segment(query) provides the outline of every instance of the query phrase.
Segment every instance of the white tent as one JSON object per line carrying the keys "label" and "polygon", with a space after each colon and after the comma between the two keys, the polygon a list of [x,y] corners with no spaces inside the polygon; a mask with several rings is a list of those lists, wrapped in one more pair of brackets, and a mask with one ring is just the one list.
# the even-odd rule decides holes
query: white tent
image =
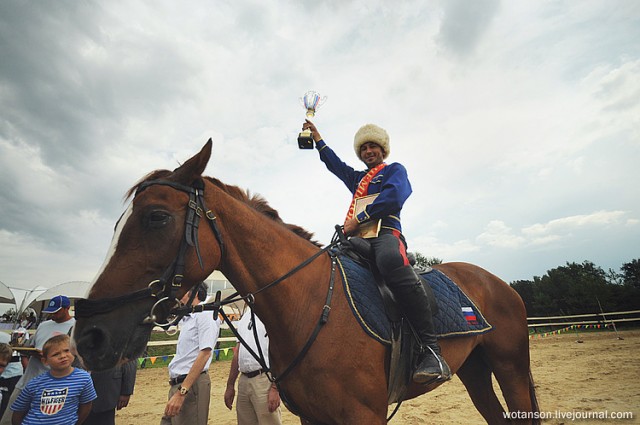
{"label": "white tent", "polygon": [[84,281],[71,281],[69,282],[61,283],[41,293],[34,299],[30,303],[28,307],[32,308],[39,314],[44,307],[45,303],[57,295],[65,295],[71,300],[77,299],[85,297],[90,287],[90,282]]}
{"label": "white tent", "polygon": [[43,301],[47,301],[58,295],[64,295],[71,299],[84,298],[90,287],[90,282],[84,281],[69,281],[71,282],[62,283],[50,288],[43,293],[37,296],[33,302]]}
{"label": "white tent", "polygon": [[15,297],[13,293],[7,285],[0,281],[0,304],[11,304],[15,305]]}

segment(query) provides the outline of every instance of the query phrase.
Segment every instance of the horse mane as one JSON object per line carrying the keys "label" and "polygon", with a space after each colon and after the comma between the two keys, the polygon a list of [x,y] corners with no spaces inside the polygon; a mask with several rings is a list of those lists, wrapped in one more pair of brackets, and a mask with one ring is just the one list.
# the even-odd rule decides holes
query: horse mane
{"label": "horse mane", "polygon": [[[251,194],[249,190],[240,189],[238,186],[228,185],[215,178],[202,176],[207,180],[235,199],[239,200],[272,220],[282,225],[297,235],[309,241],[318,247],[323,245],[313,239],[314,234],[297,225],[285,223],[280,216],[277,210],[271,207],[265,199],[260,194]],[[166,178],[173,173],[168,170],[155,170],[146,175],[127,191],[125,196],[125,200],[135,195],[136,192],[142,183],[151,180]]]}

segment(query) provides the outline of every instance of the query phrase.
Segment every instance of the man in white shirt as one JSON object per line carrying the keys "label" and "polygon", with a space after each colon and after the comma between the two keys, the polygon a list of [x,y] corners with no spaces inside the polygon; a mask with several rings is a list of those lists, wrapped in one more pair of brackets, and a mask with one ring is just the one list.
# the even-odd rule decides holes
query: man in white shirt
{"label": "man in white shirt", "polygon": [[[8,403],[9,407],[16,400],[19,394],[29,381],[49,370],[41,361],[41,351],[44,344],[47,340],[56,335],[63,334],[68,334],[75,323],[75,319],[69,315],[69,310],[71,304],[69,298],[63,295],[58,295],[50,300],[47,307],[41,311],[48,314],[51,319],[41,323],[38,327],[33,337],[29,340],[30,346],[38,349],[30,354],[31,356],[22,376],[17,383]],[[0,425],[11,425],[12,411],[7,408],[1,420]]]}
{"label": "man in white shirt", "polygon": [[[208,421],[211,383],[208,371],[211,361],[211,355],[219,334],[219,322],[214,320],[212,310],[199,313],[193,313],[182,318],[179,323],[180,332],[175,355],[168,367],[171,387],[169,393],[169,398],[160,425],[206,425]],[[197,291],[197,295],[191,304],[196,305],[205,300],[207,295],[205,283],[200,283],[184,295],[181,301],[183,305],[187,303],[192,291]]]}
{"label": "man in white shirt", "polygon": [[[280,396],[276,385],[270,382],[260,364],[242,344],[238,344],[235,348],[224,397],[226,406],[231,410],[235,396],[235,383],[239,375],[238,392],[236,407],[238,425],[277,425],[281,424]],[[251,321],[251,310],[247,309],[237,325],[238,334],[249,346],[254,353],[259,353],[253,328],[255,326],[259,345],[265,359],[266,367],[270,366],[268,355],[269,349],[269,340],[264,325],[255,314],[255,324]]]}

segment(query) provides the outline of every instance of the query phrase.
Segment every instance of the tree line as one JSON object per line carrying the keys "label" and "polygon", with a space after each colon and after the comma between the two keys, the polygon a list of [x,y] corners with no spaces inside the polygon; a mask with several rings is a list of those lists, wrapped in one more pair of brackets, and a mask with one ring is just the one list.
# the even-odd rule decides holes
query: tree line
{"label": "tree line", "polygon": [[525,303],[528,317],[537,316],[566,315],[599,313],[601,309],[605,312],[640,310],[640,259],[636,259],[624,264],[618,272],[612,269],[606,272],[589,260],[582,263],[568,262],[564,265],[550,270],[540,277],[535,277],[531,280],[519,280],[510,283],[511,287],[517,291]]}
{"label": "tree line", "polygon": [[[600,313],[601,309],[606,312],[640,310],[640,259],[635,259],[622,265],[619,272],[612,269],[605,271],[588,260],[581,263],[569,262],[565,265],[548,270],[543,276],[536,276],[531,280],[520,280],[509,283],[511,287],[518,292],[526,307],[528,317],[551,316]],[[442,263],[441,259],[434,257],[427,257],[419,253],[415,253],[417,265],[424,267]]]}

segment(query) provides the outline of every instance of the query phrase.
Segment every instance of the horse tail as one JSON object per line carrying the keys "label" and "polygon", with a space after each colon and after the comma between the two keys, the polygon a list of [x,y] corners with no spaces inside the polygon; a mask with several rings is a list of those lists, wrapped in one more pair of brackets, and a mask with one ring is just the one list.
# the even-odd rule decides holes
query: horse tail
{"label": "horse tail", "polygon": [[531,403],[531,411],[534,415],[532,422],[533,425],[541,425],[541,420],[538,414],[540,410],[539,409],[539,405],[537,399],[535,390],[535,386],[531,370],[529,370],[529,392]]}

